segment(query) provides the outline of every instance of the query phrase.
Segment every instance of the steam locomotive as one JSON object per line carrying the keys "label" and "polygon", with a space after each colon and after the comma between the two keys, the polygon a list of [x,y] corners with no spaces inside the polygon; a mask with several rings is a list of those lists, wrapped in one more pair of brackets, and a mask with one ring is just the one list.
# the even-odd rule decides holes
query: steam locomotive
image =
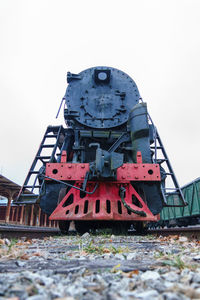
{"label": "steam locomotive", "polygon": [[[40,202],[41,209],[50,216],[49,220],[58,220],[61,231],[67,232],[71,221],[75,221],[76,230],[80,233],[90,230],[107,227],[111,227],[115,231],[127,231],[132,225],[137,231],[141,231],[145,224],[150,221],[158,221],[163,205],[167,205],[166,201],[167,189],[165,185],[166,176],[171,176],[175,191],[181,196],[181,206],[186,204],[163,145],[156,129],[148,113],[146,104],[142,100],[135,82],[125,73],[114,68],[102,66],[87,69],[77,74],[67,73],[68,86],[63,101],[65,101],[64,116],[66,127],[58,126],[48,126],[43,139],[18,198],[18,203],[26,203],[31,201]],[[31,187],[31,196],[27,201],[27,195],[22,191]],[[51,149],[51,155],[42,155],[42,151]],[[46,144],[46,140],[55,139],[53,144]],[[31,185],[30,182],[31,175],[35,175],[35,179]],[[43,164],[36,170],[38,160]],[[39,193],[34,193],[35,188],[39,188]],[[162,163],[166,164],[167,172],[163,167]],[[161,158],[157,157],[160,150]]]}

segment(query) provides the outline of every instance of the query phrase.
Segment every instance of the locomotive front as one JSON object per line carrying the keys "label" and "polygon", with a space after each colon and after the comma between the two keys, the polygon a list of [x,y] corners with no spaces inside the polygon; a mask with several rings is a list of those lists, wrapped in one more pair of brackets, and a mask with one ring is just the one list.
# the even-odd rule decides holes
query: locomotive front
{"label": "locomotive front", "polygon": [[160,165],[153,162],[153,153],[151,146],[154,142],[154,126],[149,122],[146,104],[141,102],[138,89],[134,81],[125,73],[113,68],[105,67],[94,67],[77,74],[67,73],[67,79],[68,85],[65,96],[66,105],[64,116],[67,126],[64,133],[64,138],[61,148],[61,156],[54,162],[46,164],[45,172],[46,195],[41,197],[40,204],[42,208],[50,202],[48,195],[48,189],[52,190],[52,183],[54,187],[54,198],[49,206],[55,208],[53,212],[51,210],[50,220],[59,220],[61,228],[67,231],[70,221],[75,221],[76,228],[79,232],[102,227],[122,228],[126,230],[132,225],[136,228],[144,222],[158,220],[158,215],[162,208],[161,178]]}

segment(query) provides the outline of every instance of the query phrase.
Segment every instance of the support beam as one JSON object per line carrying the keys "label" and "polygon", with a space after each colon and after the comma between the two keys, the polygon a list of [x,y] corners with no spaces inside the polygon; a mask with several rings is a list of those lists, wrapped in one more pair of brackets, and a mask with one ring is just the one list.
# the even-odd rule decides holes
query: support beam
{"label": "support beam", "polygon": [[9,194],[8,199],[8,201],[6,209],[6,213],[5,222],[8,223],[9,223],[10,218],[10,214],[11,204],[12,198],[11,194]]}

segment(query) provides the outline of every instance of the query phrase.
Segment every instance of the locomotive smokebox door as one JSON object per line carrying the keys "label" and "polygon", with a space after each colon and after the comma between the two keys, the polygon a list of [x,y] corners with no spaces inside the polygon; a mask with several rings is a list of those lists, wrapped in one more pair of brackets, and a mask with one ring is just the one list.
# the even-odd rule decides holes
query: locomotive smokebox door
{"label": "locomotive smokebox door", "polygon": [[94,72],[94,79],[96,84],[109,84],[111,75],[111,71],[108,69],[98,70],[100,69],[95,69]]}

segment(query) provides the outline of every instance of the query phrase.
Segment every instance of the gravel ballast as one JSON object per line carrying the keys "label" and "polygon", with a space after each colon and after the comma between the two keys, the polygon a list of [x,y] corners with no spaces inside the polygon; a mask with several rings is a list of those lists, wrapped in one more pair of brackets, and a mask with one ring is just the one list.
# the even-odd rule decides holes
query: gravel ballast
{"label": "gravel ballast", "polygon": [[23,238],[19,240],[0,239],[0,299],[24,300],[22,299],[37,300],[54,299],[58,300],[93,299],[106,299],[110,300],[119,299],[141,299],[146,300],[157,299],[161,300],[192,299],[200,299],[200,268],[199,241],[180,236],[161,237],[145,236],[126,236],[102,235],[94,236],[87,233],[82,236],[63,236],[46,238],[42,240],[38,239],[27,240]]}

